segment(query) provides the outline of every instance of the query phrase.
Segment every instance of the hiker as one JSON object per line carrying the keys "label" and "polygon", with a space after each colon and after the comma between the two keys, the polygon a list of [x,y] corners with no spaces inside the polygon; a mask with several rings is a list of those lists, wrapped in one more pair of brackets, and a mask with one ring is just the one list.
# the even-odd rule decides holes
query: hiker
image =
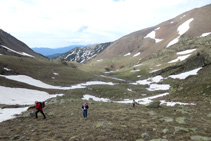
{"label": "hiker", "polygon": [[86,102],[82,105],[83,113],[83,117],[86,118],[87,118],[87,114],[88,110],[89,106],[88,108],[88,103]]}
{"label": "hiker", "polygon": [[46,117],[44,113],[43,114],[42,106],[40,102],[35,101],[35,107],[37,110],[35,114],[36,114],[36,117],[35,117],[37,120],[38,116],[37,117],[38,112],[41,112],[43,116],[43,119],[46,119]]}
{"label": "hiker", "polygon": [[136,103],[134,99],[133,98],[133,103],[132,101],[133,107],[135,107],[135,103]]}

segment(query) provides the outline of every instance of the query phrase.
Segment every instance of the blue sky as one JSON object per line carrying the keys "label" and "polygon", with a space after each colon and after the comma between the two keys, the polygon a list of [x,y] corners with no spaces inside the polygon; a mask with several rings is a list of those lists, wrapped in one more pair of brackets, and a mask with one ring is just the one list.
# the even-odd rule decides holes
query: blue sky
{"label": "blue sky", "polygon": [[194,8],[200,7],[211,3],[210,0],[157,0],[0,0],[0,18],[1,16],[0,28],[14,36],[31,47],[47,47],[52,48],[63,47],[71,45],[82,45],[100,43],[116,40],[123,36],[132,32],[156,25]]}

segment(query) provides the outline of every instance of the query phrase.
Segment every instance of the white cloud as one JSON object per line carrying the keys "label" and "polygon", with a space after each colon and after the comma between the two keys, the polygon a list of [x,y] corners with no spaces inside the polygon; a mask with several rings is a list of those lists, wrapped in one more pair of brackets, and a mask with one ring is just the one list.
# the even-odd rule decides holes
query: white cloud
{"label": "white cloud", "polygon": [[90,43],[98,43],[110,41],[113,41],[125,35],[138,30],[159,24],[159,23],[174,17],[188,10],[211,3],[207,0],[202,1],[204,2],[193,2],[193,0],[171,0],[173,1],[165,0],[161,1],[153,0],[142,1],[138,0],[77,0],[62,0],[58,1],[54,0],[16,0],[10,1],[0,0],[1,7],[0,10],[0,18],[1,16],[0,28],[8,32],[32,47],[37,46],[59,47],[69,45],[67,41],[78,37],[81,41],[81,44],[88,43],[84,41],[90,40]]}

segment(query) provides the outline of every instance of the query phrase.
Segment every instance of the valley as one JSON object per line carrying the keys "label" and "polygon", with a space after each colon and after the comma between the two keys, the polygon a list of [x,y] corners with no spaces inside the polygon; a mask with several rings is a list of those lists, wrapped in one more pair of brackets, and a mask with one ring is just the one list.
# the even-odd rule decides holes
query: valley
{"label": "valley", "polygon": [[[206,6],[188,11],[157,25],[131,33],[122,37],[115,41],[93,45],[86,47],[76,47],[54,59],[50,59],[32,50],[24,43],[20,41],[8,33],[0,29],[0,140],[41,140],[52,141],[56,140],[67,141],[103,140],[124,141],[177,141],[200,140],[207,141],[211,140],[211,71],[211,29],[210,20],[211,5]],[[46,106],[43,110],[46,115],[46,119],[42,119],[42,115],[39,112],[38,119],[35,119],[35,101],[46,101]],[[89,107],[87,119],[83,117],[82,108],[83,102],[88,102]],[[135,106],[131,105],[135,100]]]}

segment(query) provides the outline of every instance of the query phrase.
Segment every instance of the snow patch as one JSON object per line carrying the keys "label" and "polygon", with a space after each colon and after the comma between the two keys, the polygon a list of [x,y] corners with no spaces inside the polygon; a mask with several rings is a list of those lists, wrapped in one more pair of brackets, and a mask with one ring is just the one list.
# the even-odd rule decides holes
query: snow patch
{"label": "snow patch", "polygon": [[7,71],[13,71],[11,69],[4,67],[3,69]]}
{"label": "snow patch", "polygon": [[132,66],[134,67],[138,67],[144,64],[139,64],[137,65]]}
{"label": "snow patch", "polygon": [[35,57],[24,52],[18,52],[14,50],[10,49],[10,48],[3,45],[0,45],[2,47],[14,53],[24,56],[26,56],[34,58]]}
{"label": "snow patch", "polygon": [[150,91],[164,90],[169,90],[170,89],[170,85],[168,84],[151,84],[149,88],[146,89]]}
{"label": "snow patch", "polygon": [[179,74],[175,75],[171,75],[168,77],[175,79],[185,79],[189,76],[193,75],[197,75],[199,70],[200,70],[203,68],[201,67],[190,71]]}
{"label": "snow patch", "polygon": [[152,73],[156,72],[162,69],[156,69],[158,70],[154,70],[149,73]]}
{"label": "snow patch", "polygon": [[12,88],[8,87],[0,86],[0,92],[1,90],[0,97],[0,104],[14,105],[18,104],[19,105],[27,105],[34,104],[35,101],[44,101],[50,98],[52,98],[58,96],[62,96],[62,94],[51,95],[46,92],[43,91],[33,90],[22,88]]}
{"label": "snow patch", "polygon": [[138,69],[136,70],[132,70],[129,72],[137,72],[141,70]]}
{"label": "snow patch", "polygon": [[190,22],[191,22],[195,19],[192,18],[188,20],[178,27],[177,29],[179,36],[170,42],[167,46],[167,48],[172,45],[175,44],[179,41],[180,36],[187,32],[189,30],[190,26],[189,27]]}
{"label": "snow patch", "polygon": [[140,52],[138,52],[138,53],[133,56],[134,57],[138,57],[136,56],[140,55]]}
{"label": "snow patch", "polygon": [[4,75],[0,75],[2,77],[4,77],[8,79],[24,83],[26,83],[26,84],[38,87],[48,89],[59,89],[64,90],[75,89],[86,88],[86,86],[93,85],[115,85],[114,83],[110,82],[94,81],[92,81],[84,83],[73,85],[69,87],[53,86],[42,82],[42,81],[34,79],[28,76],[24,75],[7,75],[9,76]]}
{"label": "snow patch", "polygon": [[169,63],[174,63],[178,61],[183,61],[187,59],[191,54],[187,54],[189,55],[180,56],[176,59],[168,62]]}
{"label": "snow patch", "polygon": [[1,109],[0,107],[0,122],[6,121],[6,120],[15,118],[15,115],[20,114],[28,109],[28,107],[24,107],[26,108],[7,108]]}
{"label": "snow patch", "polygon": [[188,49],[190,50],[180,51],[182,52],[177,52],[178,56],[179,55],[189,54],[195,51],[197,49]]}
{"label": "snow patch", "polygon": [[97,97],[87,94],[83,95],[83,96],[82,100],[86,100],[93,99],[95,101],[109,102],[110,102],[110,99],[106,98],[101,98]]}
{"label": "snow patch", "polygon": [[132,54],[130,53],[128,53],[123,56],[128,56]]}
{"label": "snow patch", "polygon": [[204,33],[199,37],[204,37],[210,35],[211,33],[211,32],[207,32],[209,33]]}
{"label": "snow patch", "polygon": [[[153,99],[165,96],[169,94],[170,93],[165,93],[161,94],[149,97],[139,99],[135,99],[135,101],[139,104],[145,105],[150,103],[153,102]],[[174,102],[167,102],[164,100],[159,101],[162,103],[160,104],[164,104],[165,102],[166,106],[173,106],[177,104],[182,105],[197,105],[193,103],[188,103]],[[126,99],[123,101],[115,101],[113,102],[119,103],[132,104],[133,100]]]}
{"label": "snow patch", "polygon": [[154,39],[156,42],[157,43],[162,41],[164,39],[158,39],[154,36],[156,36],[156,32],[154,32],[160,29],[160,27],[159,27],[157,28],[145,36],[144,38],[148,38],[147,37]]}

